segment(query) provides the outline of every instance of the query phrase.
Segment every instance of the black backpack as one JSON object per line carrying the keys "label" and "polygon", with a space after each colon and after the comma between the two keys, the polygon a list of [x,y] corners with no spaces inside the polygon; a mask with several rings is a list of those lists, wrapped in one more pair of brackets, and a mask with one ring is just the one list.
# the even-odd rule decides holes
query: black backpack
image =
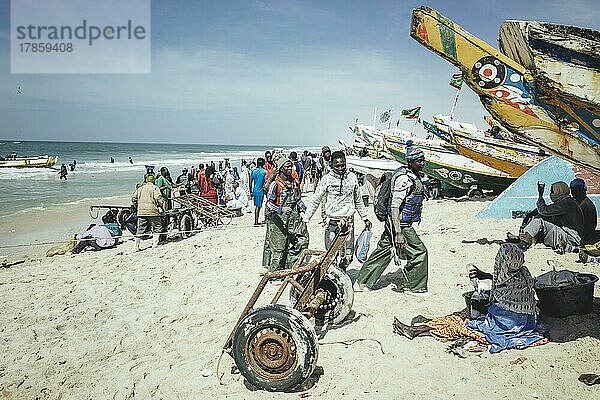
{"label": "black backpack", "polygon": [[[392,190],[392,182],[399,176],[407,172],[401,167],[394,172],[392,176],[379,184],[378,188],[379,192],[377,194],[374,204],[374,212],[377,218],[381,222],[386,222],[388,215],[388,208],[391,202]],[[408,195],[410,195],[414,189],[414,183],[409,190]]]}
{"label": "black backpack", "polygon": [[391,184],[393,176],[379,184],[378,192],[374,204],[374,212],[377,218],[381,222],[385,222],[387,218],[388,214],[388,208],[391,195]]}

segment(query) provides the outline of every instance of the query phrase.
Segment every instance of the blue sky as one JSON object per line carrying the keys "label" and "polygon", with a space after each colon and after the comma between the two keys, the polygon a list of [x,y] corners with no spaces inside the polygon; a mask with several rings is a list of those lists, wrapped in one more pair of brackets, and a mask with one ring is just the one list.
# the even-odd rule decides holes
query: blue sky
{"label": "blue sky", "polygon": [[[151,74],[129,75],[10,74],[10,13],[8,0],[0,3],[0,139],[34,140],[301,145],[335,144],[339,136],[349,140],[348,127],[357,118],[363,122],[372,122],[374,107],[380,111],[393,107],[395,122],[402,108],[422,106],[422,117],[430,121],[432,115],[449,112],[455,91],[447,84],[454,67],[418,44],[408,35],[412,8],[423,4],[437,9],[478,37],[497,47],[498,26],[506,19],[540,20],[599,29],[600,13],[595,0],[493,1],[337,1],[264,0],[248,1],[152,1],[152,70]],[[456,112],[456,118],[483,126],[484,111],[475,95],[465,85]],[[409,121],[403,121],[402,127],[411,128]],[[16,95],[19,84],[24,94]]]}

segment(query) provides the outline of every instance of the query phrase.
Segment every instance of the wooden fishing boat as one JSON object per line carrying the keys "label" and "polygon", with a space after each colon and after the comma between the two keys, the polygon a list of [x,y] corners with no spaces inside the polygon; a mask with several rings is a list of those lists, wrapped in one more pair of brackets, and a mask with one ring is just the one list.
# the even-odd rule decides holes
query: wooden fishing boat
{"label": "wooden fishing boat", "polygon": [[371,126],[367,126],[358,124],[350,128],[356,136],[368,144],[380,153],[386,152],[386,147],[384,137],[398,140],[404,143],[408,140],[412,140],[420,148],[435,152],[446,153],[457,153],[456,149],[446,141],[442,139],[426,139],[415,136],[410,132],[397,128],[392,128],[380,130],[376,130]]}
{"label": "wooden fishing boat", "polygon": [[348,168],[351,168],[355,171],[365,175],[372,175],[376,178],[380,178],[385,172],[392,172],[399,168],[402,164],[395,160],[383,159],[376,159],[368,157],[347,156],[346,159]]}
{"label": "wooden fishing boat", "polygon": [[451,137],[451,142],[460,154],[493,168],[504,172],[513,177],[518,178],[530,168],[540,162],[547,156],[543,150],[537,147],[513,142],[509,140],[497,139],[487,136],[473,125],[451,120],[448,116],[434,116],[435,125],[441,130],[448,131]]}
{"label": "wooden fishing boat", "polygon": [[0,168],[37,168],[50,167],[56,164],[58,157],[45,155],[41,156],[35,156],[31,157],[27,156],[19,156],[18,157],[16,153],[12,153],[3,157],[0,156]]}
{"label": "wooden fishing boat", "polygon": [[[492,190],[496,193],[500,192],[510,185],[516,179],[508,174],[507,174],[463,156],[457,153],[449,152],[443,153],[424,148],[415,143],[415,146],[421,148],[424,154],[426,161],[423,171],[430,177],[459,188],[467,190],[476,187],[481,189]],[[406,153],[406,142],[385,136],[384,139],[387,150],[395,157],[397,161],[405,165],[407,164]]]}
{"label": "wooden fishing boat", "polygon": [[600,33],[589,29],[535,22],[507,21],[502,27],[500,36],[502,53],[468,32],[440,13],[428,7],[421,7],[413,11],[410,35],[425,47],[436,53],[461,69],[464,81],[479,95],[482,103],[492,116],[508,130],[524,139],[527,143],[536,146],[600,174],[600,51]]}

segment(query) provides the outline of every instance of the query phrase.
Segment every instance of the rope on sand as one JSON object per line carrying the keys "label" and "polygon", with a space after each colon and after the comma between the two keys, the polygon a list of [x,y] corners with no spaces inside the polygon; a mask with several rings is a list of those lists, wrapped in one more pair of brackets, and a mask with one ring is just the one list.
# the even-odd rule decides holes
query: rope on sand
{"label": "rope on sand", "polygon": [[319,346],[320,345],[343,344],[347,346],[349,346],[362,341],[373,341],[378,343],[382,354],[385,354],[382,344],[379,340],[372,338],[356,338],[354,339],[350,339],[342,341],[326,342],[319,342]]}
{"label": "rope on sand", "polygon": [[[60,244],[64,243],[68,241],[72,241],[77,243],[84,240],[97,239],[92,237],[91,238],[79,239],[64,239],[56,241],[39,242],[33,243],[28,243],[8,245],[0,245],[0,249],[16,248],[23,247],[30,247],[50,245],[56,244]],[[194,233],[203,232],[209,230],[226,230],[236,228],[236,226],[229,226],[210,227],[202,229],[196,229],[184,231],[177,231],[177,233]],[[153,234],[151,232],[143,234],[138,235],[116,236],[112,236],[112,238],[117,239],[128,240],[132,240],[138,237],[146,237]],[[157,234],[168,234],[168,232],[161,232]]]}

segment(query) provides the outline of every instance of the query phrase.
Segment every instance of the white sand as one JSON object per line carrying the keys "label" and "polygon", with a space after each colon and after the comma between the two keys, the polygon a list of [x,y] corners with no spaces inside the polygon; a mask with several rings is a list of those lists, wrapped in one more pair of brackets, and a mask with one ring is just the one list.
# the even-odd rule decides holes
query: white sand
{"label": "white sand", "polygon": [[[98,213],[90,213],[90,203],[81,202],[77,204],[68,204],[61,207],[52,206],[44,210],[32,210],[0,218],[0,258],[11,260],[18,259],[27,256],[41,256],[45,254],[49,246],[21,246],[28,244],[45,243],[72,238],[74,234],[85,231],[90,223],[102,223],[101,218],[107,210],[102,210]],[[91,204],[118,205],[127,206],[131,203],[130,199],[131,195],[123,195],[95,201]],[[98,217],[92,220],[91,215]]]}
{"label": "white sand", "polygon": [[[215,374],[222,345],[259,280],[264,228],[252,227],[252,217],[244,216],[225,229],[203,231],[189,239],[134,253],[131,240],[113,249],[47,259],[30,259],[24,264],[0,271],[1,332],[0,337],[0,395],[16,399],[177,399],[232,398],[236,399],[299,398],[297,393],[269,393],[247,389],[240,374],[231,374],[232,359],[226,354],[221,361],[222,386]],[[375,341],[362,341],[349,346],[338,344],[320,345],[318,364],[324,370],[316,385],[309,390],[310,396],[330,399],[467,398],[504,399],[591,399],[600,397],[600,386],[587,387],[576,380],[581,373],[600,373],[600,312],[598,300],[592,315],[547,320],[557,341],[540,347],[458,359],[444,352],[446,345],[429,338],[406,339],[391,332],[393,315],[408,323],[414,315],[440,316],[465,307],[461,294],[469,284],[464,265],[470,261],[490,272],[498,245],[461,244],[461,239],[502,239],[507,230],[515,231],[519,221],[476,220],[473,215],[484,206],[484,202],[428,201],[423,222],[417,230],[430,251],[430,298],[415,298],[392,291],[395,268],[390,265],[378,291],[356,294],[354,308],[361,317],[357,322],[326,333],[322,343],[368,337],[382,342],[384,355]],[[536,275],[549,270],[546,260],[559,260],[567,269],[598,273],[598,266],[575,264],[576,255],[559,256],[540,246],[526,252],[528,268]],[[322,229],[315,221],[311,222],[311,248],[323,248]],[[521,366],[509,363],[519,357],[527,357]],[[382,229],[377,222],[372,248]],[[213,375],[204,378],[200,371],[209,368]]]}

